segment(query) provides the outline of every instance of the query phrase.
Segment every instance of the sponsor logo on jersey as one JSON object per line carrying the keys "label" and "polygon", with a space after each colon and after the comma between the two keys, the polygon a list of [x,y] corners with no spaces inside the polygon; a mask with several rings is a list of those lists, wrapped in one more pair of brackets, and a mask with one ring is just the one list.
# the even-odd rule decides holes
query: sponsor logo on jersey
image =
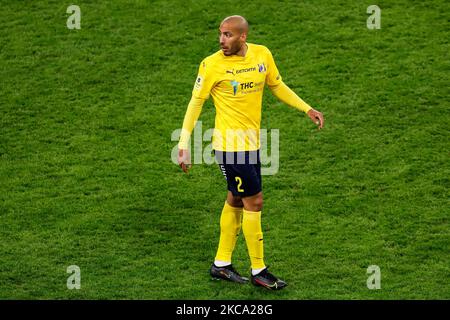
{"label": "sponsor logo on jersey", "polygon": [[233,81],[230,81],[230,83],[233,88],[233,94],[236,95],[238,88],[238,87],[240,83],[235,80],[231,80]]}
{"label": "sponsor logo on jersey", "polygon": [[238,74],[248,72],[256,71],[256,68],[255,67],[251,67],[249,68],[245,68],[237,70],[236,69],[236,74]]}
{"label": "sponsor logo on jersey", "polygon": [[235,69],[230,70],[226,70],[226,73],[229,73],[234,75],[242,73],[251,72],[256,71],[258,69],[255,67],[251,67],[247,68],[239,69],[235,70]]}
{"label": "sponsor logo on jersey", "polygon": [[256,82],[246,82],[242,83],[238,82],[235,80],[231,81],[230,82],[230,83],[233,88],[233,93],[235,96],[239,89],[242,94],[246,94],[258,92],[263,90],[263,87],[265,82],[264,81]]}
{"label": "sponsor logo on jersey", "polygon": [[195,83],[194,87],[196,87],[194,88],[198,90],[202,87],[203,81],[203,77],[199,75],[196,80]]}
{"label": "sponsor logo on jersey", "polygon": [[254,82],[245,82],[247,83],[242,83],[240,84],[241,88],[241,90],[244,90],[249,89],[254,87]]}
{"label": "sponsor logo on jersey", "polygon": [[245,83],[243,86],[241,83],[242,94],[249,94],[263,91],[265,81],[261,81],[259,82],[253,82]]}

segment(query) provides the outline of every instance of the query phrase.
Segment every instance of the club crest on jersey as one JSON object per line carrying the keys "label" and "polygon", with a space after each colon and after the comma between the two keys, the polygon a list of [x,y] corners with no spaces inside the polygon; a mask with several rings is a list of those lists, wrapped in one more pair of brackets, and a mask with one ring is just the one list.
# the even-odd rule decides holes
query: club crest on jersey
{"label": "club crest on jersey", "polygon": [[260,63],[262,64],[258,64],[258,71],[261,73],[266,71],[266,67],[265,67],[264,63]]}
{"label": "club crest on jersey", "polygon": [[230,81],[230,83],[233,88],[233,95],[236,95],[238,88],[239,84],[240,83],[235,80],[231,80],[233,81]]}

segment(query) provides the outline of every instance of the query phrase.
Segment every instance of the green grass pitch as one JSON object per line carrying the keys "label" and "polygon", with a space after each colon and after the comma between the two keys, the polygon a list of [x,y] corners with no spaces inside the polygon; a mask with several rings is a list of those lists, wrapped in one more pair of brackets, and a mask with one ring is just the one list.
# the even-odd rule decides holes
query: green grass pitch
{"label": "green grass pitch", "polygon": [[[435,1],[180,1],[0,1],[0,299],[450,299],[449,158],[449,71],[449,1]],[[279,292],[211,280],[207,272],[215,254],[219,233],[219,218],[226,192],[225,182],[217,165],[196,164],[187,176],[169,158],[174,145],[170,133],[181,126],[200,60],[218,50],[217,28],[223,17],[234,14],[246,16],[251,28],[248,41],[270,47],[285,83],[326,117],[325,129],[318,131],[305,115],[277,101],[266,88],[261,128],[280,130],[280,167],[277,175],[263,176],[265,257],[273,272],[288,281],[289,287]],[[233,262],[243,274],[249,273],[249,262],[243,237],[239,239]],[[77,3],[81,10],[81,30],[69,30],[66,25],[68,5]],[[367,7],[373,3],[381,7],[381,30],[367,29]],[[81,289],[68,290],[66,267],[77,264],[81,270]],[[379,265],[381,272],[381,290],[369,290],[366,284],[369,265]],[[215,111],[211,101],[206,102],[200,118],[204,129],[213,127]]]}

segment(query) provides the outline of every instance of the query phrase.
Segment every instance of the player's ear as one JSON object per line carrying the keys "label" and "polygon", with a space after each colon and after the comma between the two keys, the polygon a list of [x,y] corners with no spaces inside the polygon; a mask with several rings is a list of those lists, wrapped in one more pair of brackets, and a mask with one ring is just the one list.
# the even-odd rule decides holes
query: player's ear
{"label": "player's ear", "polygon": [[241,37],[241,40],[245,42],[247,38],[247,33],[243,32],[245,33],[242,33],[240,39]]}

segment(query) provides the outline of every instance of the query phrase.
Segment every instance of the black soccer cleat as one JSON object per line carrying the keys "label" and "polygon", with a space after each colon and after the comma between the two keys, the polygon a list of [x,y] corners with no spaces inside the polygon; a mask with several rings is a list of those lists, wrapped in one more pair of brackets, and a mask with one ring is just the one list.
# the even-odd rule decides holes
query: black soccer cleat
{"label": "black soccer cleat", "polygon": [[261,272],[254,276],[252,274],[251,278],[251,282],[256,286],[261,286],[271,290],[279,290],[287,286],[286,282],[278,278],[269,272],[267,268],[261,271]]}
{"label": "black soccer cleat", "polygon": [[234,282],[243,284],[248,282],[249,278],[243,277],[235,270],[231,264],[227,266],[223,267],[218,267],[213,264],[212,265],[210,271],[211,276],[216,280],[221,279]]}

